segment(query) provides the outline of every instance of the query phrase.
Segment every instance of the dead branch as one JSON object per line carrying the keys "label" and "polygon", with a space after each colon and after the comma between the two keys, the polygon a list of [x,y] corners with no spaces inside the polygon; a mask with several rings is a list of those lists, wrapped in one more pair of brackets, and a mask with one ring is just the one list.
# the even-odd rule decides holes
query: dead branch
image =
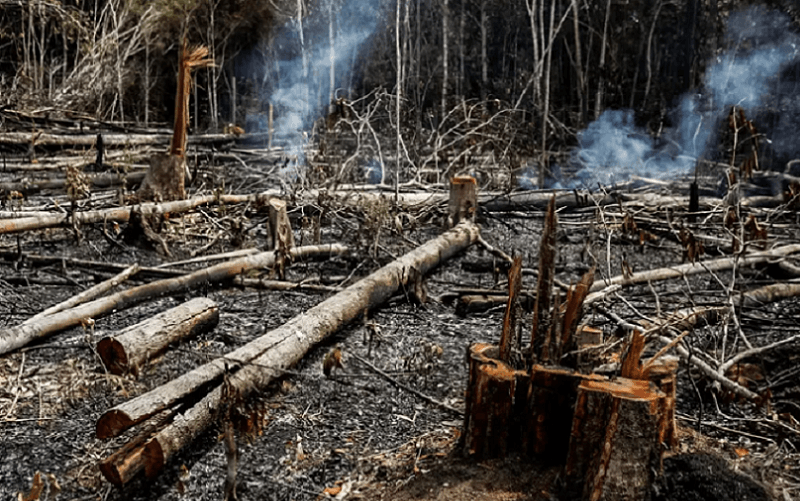
{"label": "dead branch", "polygon": [[[122,291],[40,319],[34,322],[6,328],[0,330],[0,354],[15,350],[33,341],[65,329],[79,325],[87,319],[94,318],[105,315],[112,311],[122,309],[147,299],[178,291],[185,291],[204,284],[220,282],[251,269],[267,268],[275,264],[274,252],[264,252],[229,261],[182,276],[160,280]],[[340,254],[346,252],[346,247],[338,244],[331,245],[299,247],[289,251],[294,258],[301,258],[313,255],[328,254]]]}

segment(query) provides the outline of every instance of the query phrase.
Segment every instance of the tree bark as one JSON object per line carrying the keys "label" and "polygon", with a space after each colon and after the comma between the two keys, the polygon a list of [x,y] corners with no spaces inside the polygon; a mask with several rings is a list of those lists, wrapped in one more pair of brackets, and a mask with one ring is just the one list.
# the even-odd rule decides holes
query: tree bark
{"label": "tree bark", "polygon": [[[97,438],[110,438],[168,407],[172,406],[197,390],[220,379],[225,372],[242,367],[229,378],[239,396],[244,397],[252,391],[263,388],[288,367],[299,361],[310,348],[368,309],[377,307],[392,296],[400,286],[407,284],[410,269],[414,268],[423,274],[475,242],[479,234],[478,226],[465,222],[389,264],[278,328],[226,355],[197,368],[170,382],[105,412],[97,422]],[[186,431],[169,430],[164,432],[167,437],[180,437],[181,444],[187,443],[207,426],[204,418],[196,423],[186,420],[174,423],[173,427],[186,427]],[[162,458],[161,465],[176,448],[171,446],[173,438],[165,438],[165,443],[149,446],[154,458]],[[218,409],[221,403],[219,392],[205,397],[198,406],[209,409]],[[198,408],[197,413],[206,412]]]}
{"label": "tree bark", "polygon": [[112,374],[120,375],[129,372],[138,377],[139,368],[156,356],[165,351],[170,344],[212,329],[216,326],[219,320],[219,308],[215,302],[206,298],[195,298],[184,303],[122,330],[117,335],[104,337],[97,345],[97,351],[104,364]]}

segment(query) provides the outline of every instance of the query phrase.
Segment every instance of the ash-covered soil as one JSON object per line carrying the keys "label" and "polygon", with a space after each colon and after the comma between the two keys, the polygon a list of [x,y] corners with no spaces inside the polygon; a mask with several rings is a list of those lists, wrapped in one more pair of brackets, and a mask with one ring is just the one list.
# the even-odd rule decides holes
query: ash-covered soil
{"label": "ash-covered soil", "polygon": [[[517,457],[476,464],[462,457],[458,445],[463,416],[422,399],[376,374],[363,359],[397,381],[461,412],[464,408],[467,348],[471,342],[498,342],[504,306],[459,316],[454,299],[461,289],[505,287],[502,260],[477,244],[427,276],[428,301],[418,305],[405,290],[318,346],[267,390],[249,402],[249,412],[258,418],[255,430],[237,434],[239,456],[237,490],[239,500],[400,499],[558,500],[560,471]],[[177,456],[156,479],[138,478],[122,488],[112,486],[101,475],[96,464],[119,448],[130,435],[105,442],[94,438],[95,423],[104,411],[262,335],[333,293],[242,289],[230,284],[208,284],[203,288],[159,298],[58,333],[0,358],[0,500],[28,494],[37,470],[51,499],[134,500],[221,499],[228,464],[220,429],[210,429]],[[665,478],[656,486],[655,499],[800,499],[799,342],[792,342],[743,360],[738,381],[770,399],[758,406],[721,391],[689,363],[681,362],[677,403],[681,445],[665,459]],[[72,229],[52,229],[0,236],[0,327],[9,327],[113,274],[69,259],[153,266],[249,246],[265,247],[264,216],[251,207],[211,205],[184,215],[173,214],[162,233],[173,255],[169,258],[147,245],[120,244],[102,224],[81,226],[79,239]],[[599,279],[620,274],[626,266],[638,272],[682,263],[685,249],[676,238],[678,220],[705,241],[705,258],[724,252],[731,241],[719,211],[709,210],[697,224],[686,223],[680,208],[628,203],[559,210],[557,279],[575,283],[596,261]],[[345,208],[328,201],[291,209],[298,244],[312,242],[314,230],[308,219],[321,212],[321,242],[341,242],[352,247],[347,256],[291,264],[285,279],[344,287],[441,232],[445,207],[430,207],[404,212],[387,203]],[[628,287],[609,295],[584,315],[589,324],[603,330],[608,363],[627,333],[607,312],[633,323],[658,319],[685,307],[728,304],[731,290],[747,290],[788,278],[764,266],[716,272]],[[141,371],[138,379],[107,374],[94,348],[100,338],[198,295],[218,301],[221,317],[216,329],[179,344]],[[697,327],[686,342],[696,353],[727,354],[799,334],[800,300],[789,298],[757,308],[744,308],[720,324]],[[479,214],[483,239],[500,250],[521,255],[525,269],[536,269],[543,211],[522,206],[513,212]],[[746,208],[769,224],[771,245],[799,242],[798,212]],[[341,347],[345,367],[327,378],[322,371],[323,358],[335,346]],[[653,238],[626,230],[625,213]],[[25,258],[26,253],[66,258],[46,264]],[[52,198],[43,194],[25,201],[25,206],[46,206]],[[536,276],[526,270],[523,287],[534,289]],[[133,285],[154,279],[143,273],[133,278]],[[650,355],[663,346],[655,341],[646,351]]]}

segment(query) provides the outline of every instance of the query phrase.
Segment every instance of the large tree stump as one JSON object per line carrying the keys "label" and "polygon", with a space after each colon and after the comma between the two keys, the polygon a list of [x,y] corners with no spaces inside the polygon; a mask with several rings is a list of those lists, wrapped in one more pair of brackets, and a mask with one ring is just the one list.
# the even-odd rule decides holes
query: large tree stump
{"label": "large tree stump", "polygon": [[523,435],[524,449],[530,455],[550,464],[561,464],[565,461],[569,445],[572,421],[578,386],[585,380],[604,380],[603,376],[581,374],[566,368],[534,365],[531,370],[528,393],[526,426]]}
{"label": "large tree stump", "polygon": [[219,309],[215,302],[206,298],[195,298],[189,301],[122,330],[118,335],[102,337],[97,346],[97,351],[108,370],[113,374],[119,375],[129,372],[138,377],[139,368],[153,358],[165,351],[170,344],[212,329],[217,325],[219,318]]}
{"label": "large tree stump", "polygon": [[468,348],[469,378],[467,391],[464,433],[464,450],[467,455],[479,460],[503,456],[521,446],[520,424],[524,409],[527,373],[513,369],[508,365],[499,360],[499,346],[482,343],[475,343]]}
{"label": "large tree stump", "polygon": [[567,499],[598,500],[649,500],[653,478],[660,468],[663,449],[659,438],[664,435],[666,396],[649,381],[620,378],[613,381],[584,381],[579,385],[565,470],[567,485]]}

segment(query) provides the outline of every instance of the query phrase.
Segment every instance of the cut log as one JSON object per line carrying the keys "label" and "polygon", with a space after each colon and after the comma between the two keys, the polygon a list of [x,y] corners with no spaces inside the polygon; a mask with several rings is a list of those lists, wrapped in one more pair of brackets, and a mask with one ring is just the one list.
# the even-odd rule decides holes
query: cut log
{"label": "cut log", "polygon": [[[115,293],[109,296],[97,299],[68,310],[49,315],[31,323],[0,329],[0,355],[19,348],[33,341],[62,330],[79,325],[88,318],[95,318],[125,308],[149,298],[180,291],[185,291],[200,286],[225,280],[252,269],[268,268],[275,264],[274,252],[264,252],[225,262],[178,277],[163,279]],[[294,259],[313,255],[328,254],[340,254],[346,252],[346,247],[336,244],[329,245],[300,247],[290,251]]]}
{"label": "cut log", "polygon": [[579,385],[565,470],[567,498],[590,501],[611,500],[636,500],[649,499],[652,481],[661,468],[662,448],[659,441],[666,426],[665,402],[666,396],[649,381],[619,378],[613,381],[584,381]]}
{"label": "cut log", "polygon": [[[478,226],[465,222],[387,265],[276,329],[230,353],[225,356],[203,365],[151,391],[117,406],[103,414],[97,422],[97,438],[113,437],[164,409],[174,405],[199,389],[220,379],[225,372],[241,366],[230,378],[239,395],[245,396],[254,390],[261,389],[295,363],[314,345],[367,310],[378,306],[391,297],[408,279],[408,269],[415,268],[423,274],[474,243],[479,233]],[[179,434],[184,445],[205,428],[200,424],[190,424],[192,432]],[[215,410],[220,404],[218,395],[201,406],[212,405]],[[169,454],[163,454],[165,462]]]}
{"label": "cut log", "polygon": [[477,182],[475,178],[470,176],[456,177],[451,179],[449,206],[448,227],[452,227],[464,220],[468,220],[474,222],[478,206],[477,193]]}
{"label": "cut log", "polygon": [[219,321],[219,308],[215,302],[207,298],[196,298],[122,330],[117,335],[102,337],[97,346],[97,351],[107,369],[113,374],[120,375],[128,372],[138,377],[140,367],[166,350],[169,345],[185,339],[213,329]]}

